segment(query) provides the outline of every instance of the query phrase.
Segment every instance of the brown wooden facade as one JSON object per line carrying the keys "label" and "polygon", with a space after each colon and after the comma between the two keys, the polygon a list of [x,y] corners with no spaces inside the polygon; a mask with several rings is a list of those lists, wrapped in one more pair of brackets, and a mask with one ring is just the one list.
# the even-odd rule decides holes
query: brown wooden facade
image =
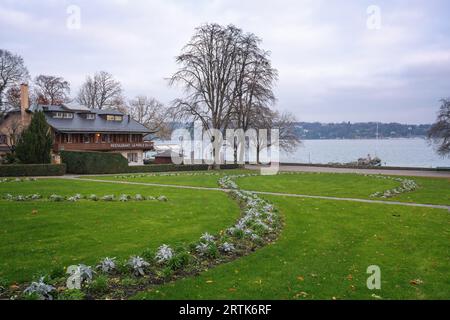
{"label": "brown wooden facade", "polygon": [[105,151],[128,150],[140,150],[147,151],[153,149],[153,142],[143,141],[143,134],[129,134],[107,133],[54,133],[54,144],[53,148],[55,152],[63,150],[82,151]]}

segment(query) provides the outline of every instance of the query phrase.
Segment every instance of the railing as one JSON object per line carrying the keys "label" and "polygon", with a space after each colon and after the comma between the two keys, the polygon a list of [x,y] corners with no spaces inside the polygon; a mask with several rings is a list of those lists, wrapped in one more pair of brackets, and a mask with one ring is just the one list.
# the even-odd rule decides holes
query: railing
{"label": "railing", "polygon": [[127,150],[145,150],[143,151],[153,150],[153,142],[126,142],[124,143],[55,143],[52,148],[56,151],[64,151],[62,150],[71,151],[104,151]]}

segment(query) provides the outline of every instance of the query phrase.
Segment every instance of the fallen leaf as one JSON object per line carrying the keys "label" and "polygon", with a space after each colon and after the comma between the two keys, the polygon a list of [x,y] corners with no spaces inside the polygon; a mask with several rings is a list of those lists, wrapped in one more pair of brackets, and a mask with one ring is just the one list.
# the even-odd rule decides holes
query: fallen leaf
{"label": "fallen leaf", "polygon": [[302,281],[304,281],[304,277],[303,276],[299,276],[298,275],[297,280]]}
{"label": "fallen leaf", "polygon": [[353,279],[353,277],[350,273],[347,277],[347,280],[352,281]]}
{"label": "fallen leaf", "polygon": [[232,292],[236,292],[238,290],[235,288],[229,288],[228,291]]}
{"label": "fallen leaf", "polygon": [[307,293],[302,291],[302,292],[297,293],[295,296],[297,298],[302,297],[304,298],[308,296],[308,295]]}
{"label": "fallen leaf", "polygon": [[208,280],[205,282],[209,284],[215,282],[212,280]]}
{"label": "fallen leaf", "polygon": [[420,279],[413,279],[415,280],[411,280],[410,283],[412,285],[418,285],[423,284],[423,281]]}

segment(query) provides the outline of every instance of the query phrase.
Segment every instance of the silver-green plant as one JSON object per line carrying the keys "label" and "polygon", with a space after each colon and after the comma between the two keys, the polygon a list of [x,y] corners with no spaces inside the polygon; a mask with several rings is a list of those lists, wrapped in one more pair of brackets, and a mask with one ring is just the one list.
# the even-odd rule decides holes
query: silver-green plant
{"label": "silver-green plant", "polygon": [[113,201],[114,199],[114,195],[106,195],[102,197],[101,200],[106,201]]}
{"label": "silver-green plant", "polygon": [[131,268],[132,269],[135,276],[144,276],[145,274],[145,268],[147,268],[150,264],[144,260],[144,259],[139,256],[133,256],[129,259],[128,264]]}
{"label": "silver-green plant", "polygon": [[31,295],[36,294],[40,299],[45,300],[52,300],[53,298],[51,294],[51,292],[55,290],[54,286],[49,285],[44,282],[45,277],[41,277],[38,282],[32,282],[24,291],[25,294]]}
{"label": "silver-green plant", "polygon": [[159,263],[161,263],[169,261],[173,256],[173,251],[169,245],[163,244],[158,249],[155,256],[155,260]]}
{"label": "silver-green plant", "polygon": [[52,201],[56,202],[60,202],[64,200],[64,197],[63,197],[59,195],[53,194],[48,198]]}
{"label": "silver-green plant", "polygon": [[122,194],[121,196],[120,194],[119,201],[123,202],[127,202],[129,200],[130,196],[125,194]]}
{"label": "silver-green plant", "polygon": [[98,264],[97,269],[99,269],[103,272],[106,273],[110,273],[116,269],[116,261],[115,263],[116,258],[111,258],[107,257],[102,260],[101,259],[99,266]]}

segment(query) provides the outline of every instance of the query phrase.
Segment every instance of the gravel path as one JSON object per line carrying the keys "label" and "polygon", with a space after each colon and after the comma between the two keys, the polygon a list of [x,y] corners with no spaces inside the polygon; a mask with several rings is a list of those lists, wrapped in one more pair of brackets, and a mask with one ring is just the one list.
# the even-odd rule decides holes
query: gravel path
{"label": "gravel path", "polygon": [[[450,206],[426,204],[412,203],[392,201],[376,200],[363,199],[351,198],[346,198],[323,196],[304,195],[283,193],[267,192],[254,191],[250,190],[244,190],[253,192],[257,194],[278,196],[291,197],[303,198],[322,199],[327,200],[346,201],[366,203],[371,203],[392,205],[396,205],[416,207],[422,207],[438,209],[445,209],[450,211]],[[66,179],[75,179],[85,181],[119,184],[138,185],[160,187],[165,187],[183,189],[203,190],[208,191],[221,191],[228,192],[232,190],[229,190],[220,188],[204,187],[199,187],[178,185],[164,184],[150,183],[138,182],[120,181],[106,180],[85,178],[73,176],[69,177],[66,176]]]}

